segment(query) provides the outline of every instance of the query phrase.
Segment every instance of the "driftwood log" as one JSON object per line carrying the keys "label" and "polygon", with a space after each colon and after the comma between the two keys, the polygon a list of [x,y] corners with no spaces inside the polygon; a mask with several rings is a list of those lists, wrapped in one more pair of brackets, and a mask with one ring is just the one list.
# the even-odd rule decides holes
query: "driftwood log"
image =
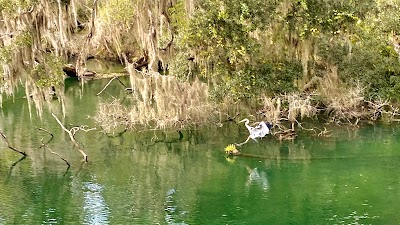
{"label": "driftwood log", "polygon": [[[62,67],[64,68],[62,68],[66,76],[67,75],[69,77],[78,77],[78,73],[76,67],[72,64],[67,64]],[[82,75],[83,78],[93,78],[95,77],[97,73],[93,71],[84,71]]]}
{"label": "driftwood log", "polygon": [[73,64],[66,64],[62,68],[66,76],[75,78],[87,80],[94,79],[99,79],[112,78],[117,77],[126,76],[129,74],[120,72],[118,73],[99,73],[92,71],[87,71],[83,72],[83,74],[81,78],[78,77],[78,74],[76,68]]}

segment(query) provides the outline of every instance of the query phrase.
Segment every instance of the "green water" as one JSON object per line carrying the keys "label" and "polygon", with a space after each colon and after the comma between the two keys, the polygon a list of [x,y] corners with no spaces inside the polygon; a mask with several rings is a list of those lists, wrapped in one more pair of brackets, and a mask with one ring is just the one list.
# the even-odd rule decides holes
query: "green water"
{"label": "green water", "polygon": [[[225,159],[223,150],[226,145],[246,140],[246,129],[233,123],[226,123],[220,128],[204,128],[200,130],[183,131],[183,138],[176,132],[129,132],[111,138],[98,130],[86,133],[81,131],[76,136],[89,156],[89,163],[82,164],[80,154],[75,150],[67,135],[59,127],[48,111],[44,110],[42,120],[36,117],[35,112],[30,116],[27,103],[17,95],[14,100],[3,103],[0,116],[0,128],[8,137],[12,145],[27,152],[29,156],[20,161],[21,156],[8,149],[4,142],[0,140],[0,224],[309,224],[400,224],[400,126],[367,126],[359,129],[335,128],[332,137],[320,138],[307,134],[300,135],[294,142],[280,142],[269,137],[258,143],[250,142],[239,149],[243,152],[264,156],[259,158],[240,157]],[[115,82],[99,97],[95,96],[108,81],[89,81],[82,90],[77,82],[67,81],[64,124],[96,126],[91,117],[95,114],[98,101],[124,96],[121,85]],[[39,149],[41,139],[44,143],[49,137],[46,133],[38,131],[34,126],[43,128],[53,133],[55,138],[47,145],[69,160],[72,166],[68,170],[64,162],[47,150]],[[56,102],[52,106],[55,113],[62,119],[60,108]]]}

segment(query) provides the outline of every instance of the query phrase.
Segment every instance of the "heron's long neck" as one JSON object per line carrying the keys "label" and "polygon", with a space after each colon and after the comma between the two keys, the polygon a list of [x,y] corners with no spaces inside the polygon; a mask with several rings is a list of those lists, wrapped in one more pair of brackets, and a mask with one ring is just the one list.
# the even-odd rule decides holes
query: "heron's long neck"
{"label": "heron's long neck", "polygon": [[245,124],[246,128],[250,131],[253,129],[250,125],[249,127],[249,121],[246,121]]}

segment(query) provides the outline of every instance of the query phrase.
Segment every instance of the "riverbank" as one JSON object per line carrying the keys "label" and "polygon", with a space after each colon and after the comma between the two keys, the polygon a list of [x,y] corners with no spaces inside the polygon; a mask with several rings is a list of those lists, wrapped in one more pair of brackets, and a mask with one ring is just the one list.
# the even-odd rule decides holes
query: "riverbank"
{"label": "riverbank", "polygon": [[[346,89],[339,86],[334,86],[330,83],[321,83],[311,92],[297,92],[269,97],[265,95],[258,98],[239,101],[233,101],[228,98],[218,101],[211,100],[209,86],[198,79],[192,82],[186,81],[179,81],[176,77],[163,75],[156,73],[142,73],[135,70],[130,70],[130,82],[133,88],[124,98],[124,103],[119,99],[114,99],[110,102],[105,101],[100,104],[95,121],[107,132],[113,133],[114,128],[126,127],[122,130],[171,129],[183,130],[191,127],[212,125],[219,126],[225,121],[238,121],[244,118],[249,118],[252,122],[267,121],[273,124],[273,130],[272,135],[279,140],[289,140],[294,139],[299,131],[308,131],[315,136],[329,136],[330,132],[325,126],[333,125],[357,127],[361,124],[368,123],[382,122],[387,123],[398,122],[400,117],[399,110],[388,101],[374,101],[364,99],[361,87]],[[316,121],[320,122],[323,126],[312,126]]]}

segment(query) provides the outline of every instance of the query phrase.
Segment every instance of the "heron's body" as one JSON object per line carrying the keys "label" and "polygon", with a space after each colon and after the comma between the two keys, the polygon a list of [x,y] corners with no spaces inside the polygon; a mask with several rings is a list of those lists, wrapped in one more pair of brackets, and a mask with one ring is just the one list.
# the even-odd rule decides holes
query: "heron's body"
{"label": "heron's body", "polygon": [[257,142],[256,138],[262,138],[266,136],[266,135],[270,133],[270,130],[272,126],[269,122],[266,123],[263,121],[260,122],[257,126],[253,127],[249,125],[249,120],[246,118],[239,122],[245,122],[245,125],[248,130],[250,135],[249,136],[246,141],[240,144],[238,144],[239,146],[244,144],[248,142],[250,138]]}

